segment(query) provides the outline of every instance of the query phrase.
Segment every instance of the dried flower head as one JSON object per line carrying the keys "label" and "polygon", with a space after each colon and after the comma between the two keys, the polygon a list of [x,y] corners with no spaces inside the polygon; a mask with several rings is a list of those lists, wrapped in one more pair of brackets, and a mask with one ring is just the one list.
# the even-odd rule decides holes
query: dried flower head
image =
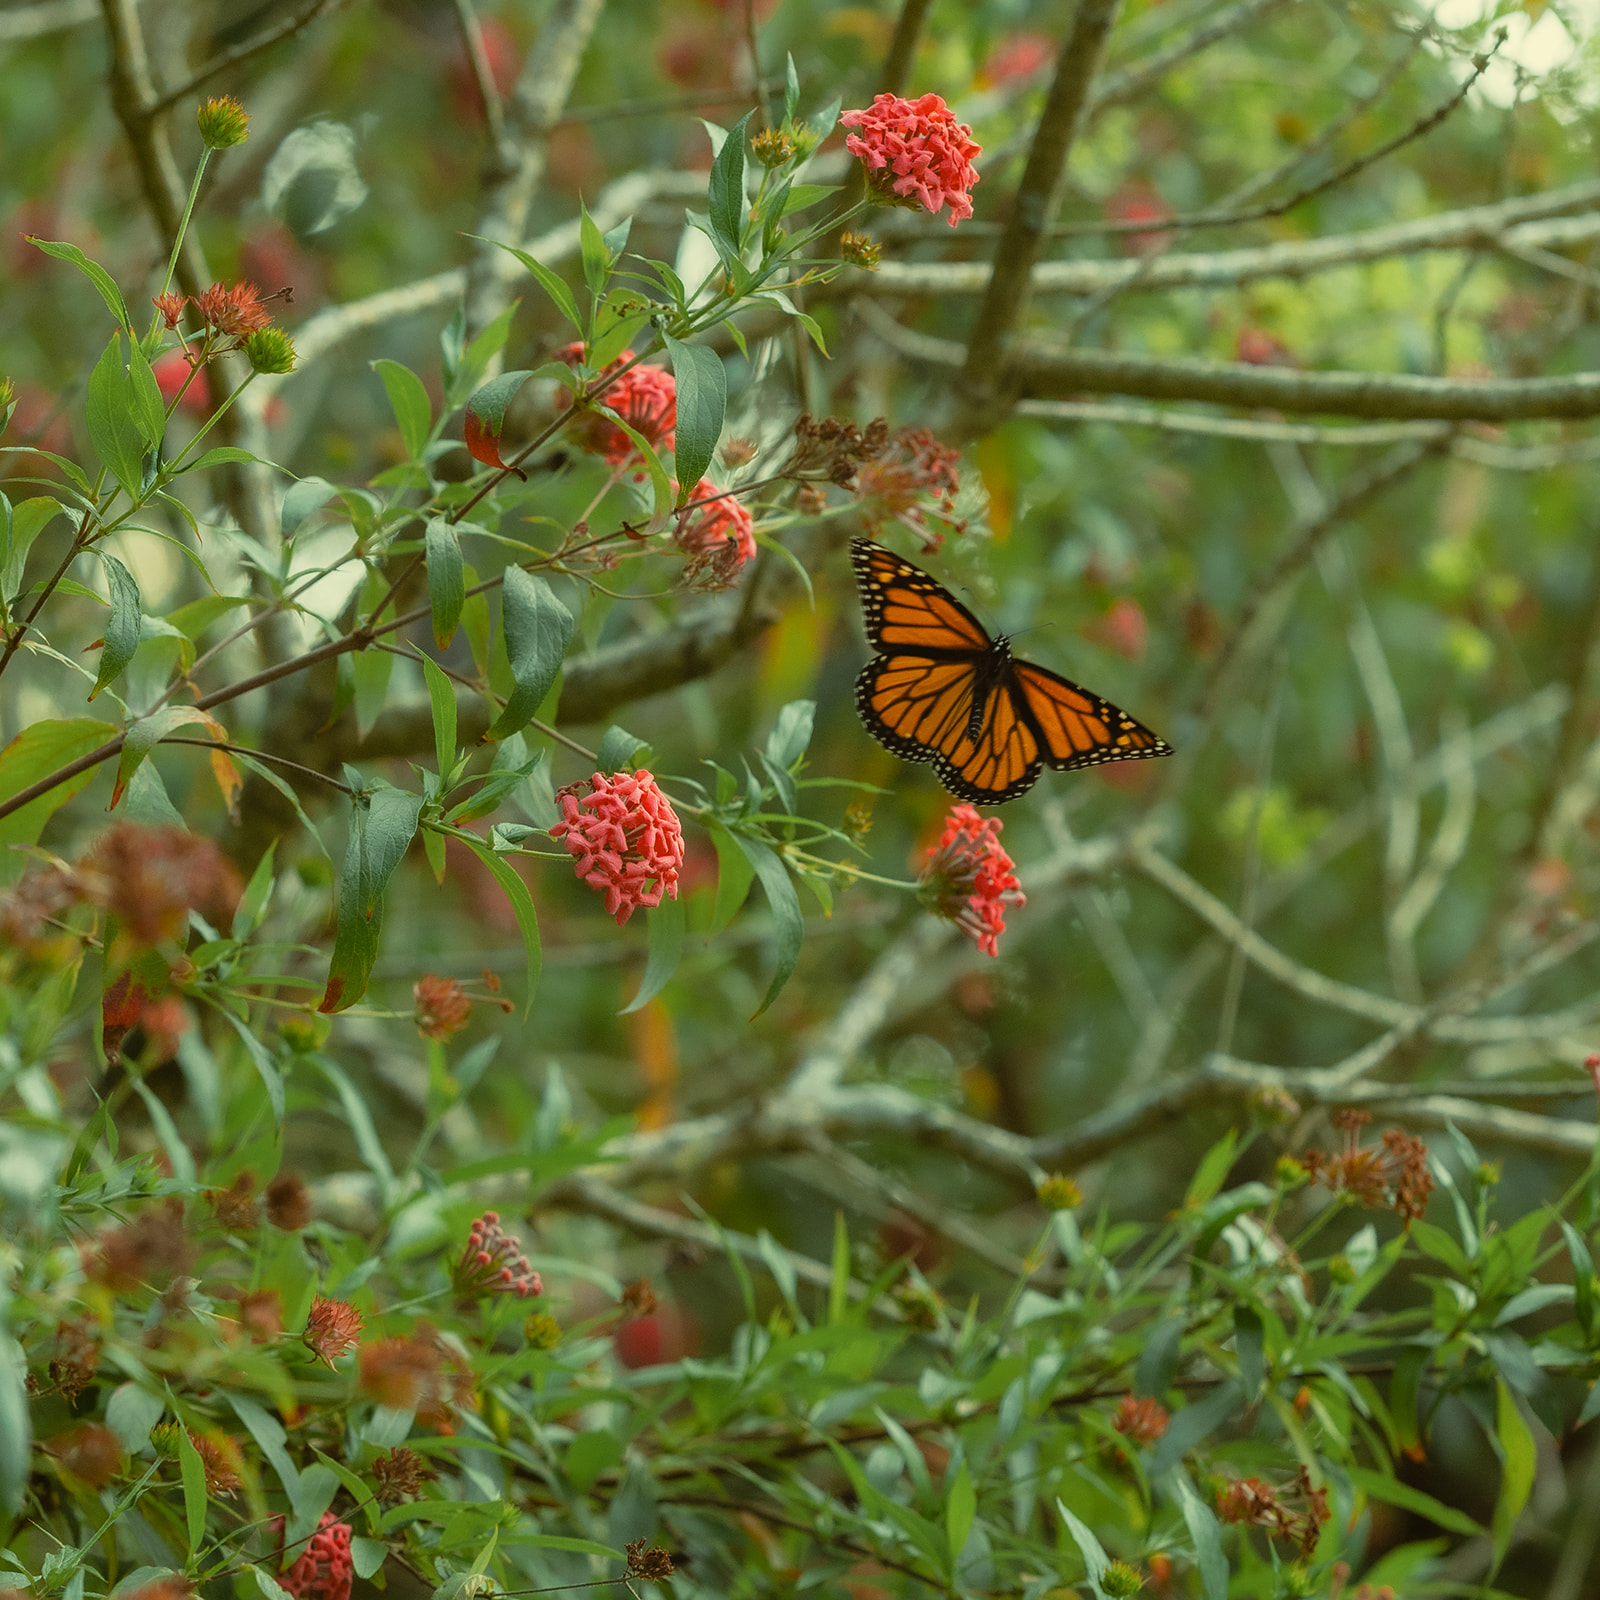
{"label": "dried flower head", "polygon": [[634,1320],[654,1314],[658,1308],[658,1299],[649,1278],[641,1278],[629,1282],[623,1289],[619,1306],[623,1320]]}
{"label": "dried flower head", "polygon": [[676,1568],[668,1551],[658,1546],[646,1547],[646,1540],[641,1537],[627,1543],[625,1547],[627,1562],[624,1578],[660,1581],[671,1576]]}
{"label": "dried flower head", "polygon": [[422,1457],[407,1447],[394,1447],[373,1461],[372,1470],[376,1483],[376,1496],[380,1503],[387,1505],[397,1504],[423,1492],[425,1484],[437,1477],[437,1471]]}
{"label": "dried flower head", "polygon": [[215,282],[196,297],[194,303],[204,323],[216,332],[229,337],[239,338],[267,328],[272,318],[262,302],[259,288],[253,283],[238,281],[230,285]]}
{"label": "dried flower head", "polygon": [[1372,1120],[1369,1114],[1350,1107],[1335,1112],[1331,1120],[1345,1135],[1344,1147],[1333,1155],[1308,1149],[1300,1159],[1306,1174],[1336,1194],[1347,1195],[1366,1208],[1392,1208],[1408,1226],[1423,1215],[1436,1182],[1429,1168],[1426,1143],[1396,1128],[1386,1131],[1377,1147],[1359,1144],[1360,1130]]}
{"label": "dried flower head", "polygon": [[203,141],[208,148],[220,149],[238,145],[247,139],[249,117],[238,100],[230,96],[208,98],[197,109],[197,125]]}
{"label": "dried flower head", "polygon": [[948,203],[951,227],[972,215],[970,192],[980,178],[971,161],[982,149],[971,138],[971,129],[957,120],[939,95],[930,93],[913,102],[892,94],[879,93],[869,108],[844,112],[839,124],[854,131],[846,138],[846,150],[862,159],[870,189],[886,202],[936,214]]}
{"label": "dried flower head", "polygon": [[118,919],[120,941],[145,948],[185,934],[190,910],[199,910],[216,925],[230,922],[241,888],[237,872],[215,844],[176,826],[121,823],[104,833],[76,868],[81,895]]}
{"label": "dried flower head", "polygon": [[269,375],[282,375],[294,371],[297,359],[291,340],[281,329],[267,327],[250,332],[242,339],[241,346],[255,373]]}
{"label": "dried flower head", "polygon": [[1170,1415],[1166,1408],[1152,1398],[1125,1394],[1120,1399],[1112,1423],[1114,1430],[1139,1445],[1150,1445],[1162,1438],[1168,1427]]}
{"label": "dried flower head", "polygon": [[719,489],[704,479],[693,489],[688,503],[678,515],[673,540],[689,559],[689,574],[710,587],[726,587],[756,552],[752,515],[734,494]]}
{"label": "dried flower head", "polygon": [[256,1181],[254,1173],[243,1169],[227,1187],[210,1189],[205,1193],[214,1217],[223,1230],[230,1233],[241,1233],[254,1230],[260,1226],[260,1206],[256,1196]]}
{"label": "dried flower head", "polygon": [[[675,447],[676,391],[674,375],[662,368],[643,364],[629,368],[628,364],[637,358],[630,348],[600,370],[600,382],[620,373],[591,403],[614,412],[658,451]],[[636,444],[600,411],[589,409],[574,420],[570,434],[577,446],[618,466],[640,456]],[[583,343],[573,343],[556,352],[555,359],[573,367],[583,363]],[[560,403],[564,409],[572,405],[572,396],[564,391]]]}
{"label": "dried flower head", "polygon": [[997,839],[1003,825],[997,818],[982,819],[973,806],[963,803],[951,807],[939,842],[927,849],[919,896],[926,909],[951,921],[969,935],[980,950],[994,958],[998,953],[998,939],[1005,929],[1005,910],[1026,904],[1011,859]]}
{"label": "dried flower head", "polygon": [[50,1382],[70,1406],[92,1380],[98,1368],[99,1352],[93,1336],[94,1325],[87,1316],[57,1323],[54,1352],[47,1369]]}
{"label": "dried flower head", "polygon": [[557,796],[563,820],[549,830],[552,838],[562,839],[575,861],[575,875],[605,894],[607,911],[622,926],[638,907],[657,907],[664,896],[676,899],[684,855],[681,827],[672,806],[647,768],[634,773],[618,772],[609,776],[596,772],[591,779],[562,789]]}
{"label": "dried flower head", "polygon": [[52,864],[26,874],[14,887],[0,894],[0,952],[13,953],[22,959],[54,965],[65,964],[78,941],[61,920],[80,900],[80,886],[74,873],[63,864]]}
{"label": "dried flower head", "polygon": [[184,309],[188,303],[188,296],[178,293],[170,292],[152,298],[153,305],[158,309],[166,329],[171,330],[176,329],[180,321]]}
{"label": "dried flower head", "polygon": [[534,1272],[516,1240],[503,1231],[497,1212],[488,1211],[473,1222],[467,1242],[452,1274],[452,1284],[459,1299],[469,1300],[497,1293],[507,1293],[525,1297],[542,1294],[542,1282],[538,1273]]}
{"label": "dried flower head", "polygon": [[451,1426],[452,1407],[472,1405],[474,1395],[472,1374],[469,1365],[428,1326],[419,1322],[412,1338],[397,1337],[374,1341],[362,1347],[359,1360],[359,1384],[362,1392],[377,1403],[395,1410],[414,1410],[418,1423],[448,1431]]}
{"label": "dried flower head", "polygon": [[756,457],[759,452],[757,444],[753,440],[743,437],[731,437],[723,441],[718,452],[719,458],[724,466],[732,472],[746,465]]}
{"label": "dried flower head", "polygon": [[121,1441],[110,1428],[100,1423],[86,1423],[70,1429],[49,1440],[44,1447],[57,1461],[62,1470],[78,1478],[91,1489],[98,1490],[105,1487],[116,1478],[121,1468],[123,1453]]}
{"label": "dried flower head", "polygon": [[214,1498],[231,1495],[241,1488],[243,1460],[238,1444],[230,1435],[214,1430],[200,1435],[190,1431],[190,1439],[200,1457],[203,1470],[206,1494]]}
{"label": "dried flower head", "polygon": [[360,1313],[350,1303],[318,1295],[314,1299],[302,1337],[304,1344],[316,1357],[332,1368],[338,1359],[355,1349],[364,1324]]}
{"label": "dried flower head", "polygon": [[852,484],[861,463],[875,459],[889,446],[890,436],[886,420],[881,417],[875,419],[863,430],[847,420],[831,417],[816,419],[804,412],[795,422],[795,448],[782,474],[792,478],[820,476],[840,485]]}
{"label": "dried flower head", "polygon": [[1072,1210],[1082,1203],[1083,1195],[1080,1186],[1069,1176],[1054,1173],[1040,1180],[1036,1186],[1036,1197],[1045,1208],[1052,1211]]}
{"label": "dried flower head", "polygon": [[284,1231],[298,1231],[306,1227],[312,1219],[311,1194],[303,1178],[298,1172],[284,1171],[275,1176],[268,1184],[265,1192],[266,1218],[275,1227]]}
{"label": "dried flower head", "polygon": [[797,152],[795,144],[784,130],[768,128],[757,134],[751,142],[751,148],[758,162],[769,168],[781,167],[793,159]]}
{"label": "dried flower head", "polygon": [[190,1270],[194,1250],[184,1227],[182,1202],[174,1199],[145,1210],[131,1222],[105,1230],[94,1243],[83,1248],[83,1264],[86,1277],[115,1293],[127,1293],[145,1284],[160,1289]]}
{"label": "dried flower head", "polygon": [[864,232],[846,229],[840,236],[841,259],[866,271],[875,271],[881,263],[882,245]]}
{"label": "dried flower head", "polygon": [[414,1014],[418,1032],[425,1038],[441,1041],[462,1030],[470,1023],[472,1001],[455,979],[427,973],[413,985]]}
{"label": "dried flower head", "polygon": [[317,1532],[313,1534],[296,1560],[279,1572],[279,1584],[298,1600],[349,1600],[354,1572],[350,1546],[352,1530],[349,1525],[338,1520],[331,1511],[321,1516]]}
{"label": "dried flower head", "polygon": [[530,1348],[541,1351],[555,1349],[561,1342],[564,1333],[555,1317],[545,1312],[533,1312],[525,1319],[523,1325],[524,1337]]}
{"label": "dried flower head", "polygon": [[[1259,1478],[1253,1477],[1231,1481],[1218,1490],[1216,1498],[1217,1515],[1221,1521],[1264,1527],[1272,1536],[1292,1539],[1300,1548],[1302,1555],[1308,1556],[1315,1547],[1321,1528],[1330,1518],[1326,1490],[1312,1488],[1308,1470],[1302,1466],[1291,1484],[1281,1493]],[[1288,1503],[1292,1499],[1302,1502],[1299,1509]]]}
{"label": "dried flower head", "polygon": [[875,534],[886,520],[896,520],[917,534],[925,550],[938,550],[946,530],[956,533],[965,532],[966,522],[955,514],[954,501],[960,487],[960,451],[940,444],[927,429],[907,428],[896,431],[883,451],[859,468],[852,486],[858,498],[863,522]]}

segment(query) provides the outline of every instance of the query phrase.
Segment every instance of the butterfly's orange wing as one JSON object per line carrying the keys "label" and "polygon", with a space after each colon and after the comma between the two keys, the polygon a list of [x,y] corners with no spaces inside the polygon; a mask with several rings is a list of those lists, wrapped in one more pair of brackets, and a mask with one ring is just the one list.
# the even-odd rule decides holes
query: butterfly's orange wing
{"label": "butterfly's orange wing", "polygon": [[939,583],[928,574],[870,540],[852,539],[851,554],[860,592],[867,637],[875,649],[884,653],[906,652],[924,656],[981,655],[991,650],[993,641],[977,619]]}
{"label": "butterfly's orange wing", "polygon": [[1012,694],[1039,735],[1042,762],[1057,770],[1068,770],[1110,762],[1167,756],[1173,752],[1169,745],[1119,707],[1039,665],[1019,660],[1011,665]]}

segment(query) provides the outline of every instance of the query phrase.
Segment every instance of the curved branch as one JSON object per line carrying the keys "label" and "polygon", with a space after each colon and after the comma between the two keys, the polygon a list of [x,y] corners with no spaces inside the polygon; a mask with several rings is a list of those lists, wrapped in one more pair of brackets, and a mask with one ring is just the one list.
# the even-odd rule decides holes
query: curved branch
{"label": "curved branch", "polygon": [[343,0],[311,0],[298,14],[259,32],[235,46],[220,53],[194,72],[180,84],[160,95],[151,108],[152,113],[163,112],[195,92],[213,77],[282,41],[299,33],[321,14],[339,4]]}

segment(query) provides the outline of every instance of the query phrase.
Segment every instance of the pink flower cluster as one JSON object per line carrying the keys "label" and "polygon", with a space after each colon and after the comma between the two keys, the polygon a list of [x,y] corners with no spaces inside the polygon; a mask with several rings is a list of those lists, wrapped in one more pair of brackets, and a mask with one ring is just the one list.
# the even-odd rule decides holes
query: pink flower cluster
{"label": "pink flower cluster", "polygon": [[939,95],[930,92],[914,102],[881,92],[869,108],[844,112],[840,125],[856,130],[845,139],[848,151],[864,160],[868,182],[887,200],[914,208],[919,204],[935,216],[948,203],[951,227],[972,215],[970,191],[980,178],[971,161],[982,149],[971,138],[971,128],[958,122]]}
{"label": "pink flower cluster", "polygon": [[531,1270],[530,1263],[516,1241],[501,1228],[498,1213],[489,1210],[473,1222],[466,1246],[454,1272],[454,1284],[458,1294],[467,1299],[490,1293],[506,1293],[524,1297],[542,1294],[541,1275]]}
{"label": "pink flower cluster", "polygon": [[[719,583],[727,583],[756,553],[752,515],[734,494],[722,492],[704,478],[695,488],[673,534],[675,542],[695,566],[706,568]],[[709,502],[700,512],[692,512],[689,508],[700,502]]]}
{"label": "pink flower cluster", "polygon": [[606,895],[606,910],[623,926],[638,907],[657,907],[664,896],[677,899],[679,874],[684,863],[684,844],[679,820],[650,771],[642,768],[633,773],[620,771],[608,777],[597,772],[587,783],[588,793],[579,794],[583,781],[557,792],[563,820],[549,830],[551,837],[564,840],[569,853],[576,857],[575,874]]}
{"label": "pink flower cluster", "polygon": [[921,879],[921,898],[930,911],[955,923],[990,957],[998,956],[997,942],[1005,927],[1005,910],[1026,904],[1012,861],[997,839],[1003,825],[998,818],[981,818],[973,806],[959,803],[950,809],[940,841],[928,849]]}
{"label": "pink flower cluster", "polygon": [[[675,381],[671,373],[660,367],[641,365],[628,370],[597,397],[597,403],[611,409],[658,450],[675,448],[676,399]],[[574,440],[583,450],[603,457],[617,467],[638,456],[637,446],[625,433],[599,411],[592,411],[579,418],[571,432]],[[582,362],[585,347],[578,341],[556,352],[556,359],[572,367]],[[635,352],[629,348],[601,370],[600,378],[609,378],[635,359]],[[570,406],[572,398],[563,391],[562,408]]]}
{"label": "pink flower cluster", "polygon": [[310,1537],[297,1560],[277,1576],[279,1584],[298,1600],[349,1600],[354,1572],[351,1551],[351,1527],[335,1518],[332,1512],[323,1513],[317,1532]]}

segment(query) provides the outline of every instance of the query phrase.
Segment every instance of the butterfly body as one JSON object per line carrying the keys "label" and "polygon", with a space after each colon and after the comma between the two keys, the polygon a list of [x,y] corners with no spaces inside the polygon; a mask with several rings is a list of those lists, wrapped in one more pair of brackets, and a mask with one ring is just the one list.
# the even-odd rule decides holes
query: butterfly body
{"label": "butterfly body", "polygon": [[1045,766],[1060,770],[1171,754],[1171,747],[1121,709],[1042,666],[1014,657],[1007,636],[991,637],[974,615],[930,575],[872,541],[858,538],[850,546],[869,640],[877,653],[857,678],[856,705],[866,727],[889,750],[907,760],[932,763],[943,785],[960,799],[979,804],[1000,804],[1031,789]]}

